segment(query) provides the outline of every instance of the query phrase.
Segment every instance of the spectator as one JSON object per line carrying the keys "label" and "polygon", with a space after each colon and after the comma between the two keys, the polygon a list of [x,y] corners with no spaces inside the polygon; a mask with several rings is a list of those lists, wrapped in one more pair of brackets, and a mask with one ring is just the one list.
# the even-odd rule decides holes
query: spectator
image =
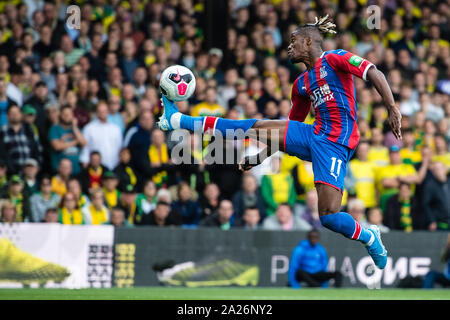
{"label": "spectator", "polygon": [[255,177],[249,174],[243,176],[242,183],[242,189],[234,194],[232,199],[234,210],[235,208],[236,218],[238,219],[242,218],[246,208],[251,207],[256,207],[258,208],[261,220],[265,218],[265,206],[263,198]]}
{"label": "spectator", "polygon": [[110,217],[109,221],[104,223],[106,225],[111,225],[115,227],[132,227],[132,223],[131,225],[125,218],[125,214],[122,208],[118,207],[113,207],[110,212]]}
{"label": "spectator", "polygon": [[391,229],[396,230],[402,230],[406,232],[411,232],[413,229],[413,225],[417,225],[416,219],[418,219],[417,214],[418,214],[416,205],[415,200],[412,196],[411,186],[407,183],[400,183],[399,188],[399,192],[389,197],[387,201],[386,209],[383,220],[385,225]]}
{"label": "spectator", "polygon": [[318,202],[318,198],[317,191],[318,190],[314,189],[309,191],[306,195],[306,201],[305,199],[306,204],[305,209],[300,212],[299,213],[298,217],[302,220],[309,224],[313,229],[315,229],[319,230],[322,226],[319,217]]}
{"label": "spectator", "polygon": [[92,35],[91,42],[91,46],[90,51],[85,54],[84,56],[88,58],[90,67],[89,72],[89,77],[97,77],[102,73],[104,69],[104,65],[102,57],[100,55],[100,51],[103,45],[102,37],[102,33],[95,33]]}
{"label": "spectator", "polygon": [[102,187],[105,199],[105,203],[108,208],[110,209],[119,205],[120,199],[120,193],[118,189],[117,188],[119,182],[117,177],[115,173],[111,171],[106,171],[102,176]]}
{"label": "spectator", "polygon": [[8,166],[8,172],[11,174],[20,173],[24,163],[28,159],[32,158],[40,162],[42,150],[38,135],[34,133],[29,125],[23,123],[23,116],[20,108],[16,105],[13,104],[9,106],[7,113],[8,121],[9,122],[0,128],[0,153]]}
{"label": "spectator", "polygon": [[133,168],[130,163],[131,157],[130,150],[127,148],[122,148],[119,154],[119,162],[118,166],[114,170],[114,172],[119,181],[118,186],[118,190],[123,191],[127,185],[131,185],[136,186],[138,182],[138,176]]}
{"label": "spectator", "polygon": [[75,196],[79,208],[82,208],[90,203],[90,201],[87,195],[83,193],[80,182],[79,181],[76,177],[71,177],[67,182],[67,191],[73,193]]}
{"label": "spectator", "polygon": [[[308,161],[299,161],[297,165],[294,165],[293,169],[291,170],[291,174],[293,178],[294,182],[295,189],[297,194],[297,203],[300,204],[305,203],[306,193],[313,189],[315,189],[314,178],[313,174],[312,163]],[[282,163],[283,165],[283,160]]]}
{"label": "spectator", "polygon": [[102,155],[97,151],[92,151],[89,157],[89,162],[86,168],[83,169],[78,176],[84,193],[88,193],[90,189],[100,187],[101,185],[101,178],[104,173],[109,170],[102,164]]}
{"label": "spectator", "polygon": [[40,189],[37,193],[33,194],[30,198],[31,218],[32,222],[43,222],[46,218],[46,213],[49,208],[57,208],[62,198],[59,195],[52,191],[51,184],[51,180],[50,176],[42,176],[40,183]]}
{"label": "spectator", "polygon": [[[90,115],[95,111],[95,104],[89,100],[89,79],[83,78],[78,81],[78,88],[77,86],[78,91],[76,94],[76,99],[72,99],[76,101],[75,115],[79,121],[80,128],[84,127],[88,123],[90,119]],[[67,101],[67,96],[66,99]],[[73,109],[73,105],[72,106]]]}
{"label": "spectator", "polygon": [[156,185],[150,178],[144,183],[143,188],[143,193],[138,194],[136,198],[136,212],[134,224],[139,224],[143,223],[145,215],[148,215],[155,209],[157,200],[156,195],[157,190]]}
{"label": "spectator", "polygon": [[450,222],[450,175],[447,174],[447,169],[442,162],[435,162],[431,164],[430,169],[432,174],[428,180],[425,183],[423,190],[424,193],[422,197],[426,228],[431,231],[440,230],[449,230]]}
{"label": "spectator", "polygon": [[121,193],[121,198],[120,207],[124,210],[126,219],[127,219],[130,224],[135,224],[136,208],[136,199],[137,195],[136,188],[132,185],[128,185]]}
{"label": "spectator", "polygon": [[165,141],[165,136],[164,132],[159,129],[153,129],[151,136],[151,142],[147,153],[148,157],[148,162],[141,168],[141,172],[145,174],[146,176],[150,176],[155,183],[159,187],[163,187],[167,185],[168,181],[168,173],[172,168],[172,161],[169,157],[169,153],[167,145]]}
{"label": "spectator", "polygon": [[45,132],[46,120],[46,115],[44,110],[44,106],[50,101],[49,95],[49,91],[44,81],[40,81],[35,84],[33,89],[33,93],[31,97],[24,102],[24,106],[29,105],[34,108],[36,116],[35,123],[39,131],[39,136],[44,139],[46,131]]}
{"label": "spectator", "polygon": [[367,218],[365,214],[365,209],[366,209],[364,204],[363,201],[357,198],[352,198],[354,199],[349,200],[347,206],[347,210],[350,215],[360,224],[365,228],[366,228],[370,226],[367,221]]}
{"label": "spectator", "polygon": [[56,175],[53,176],[51,181],[52,185],[52,191],[56,193],[61,196],[62,196],[66,193],[67,189],[67,183],[70,178],[72,174],[72,164],[70,160],[68,159],[62,158],[58,166],[58,170]]}
{"label": "spectator", "polygon": [[212,78],[218,82],[219,84],[223,84],[224,82],[224,74],[221,68],[221,64],[223,56],[223,53],[221,49],[217,48],[211,48],[208,53],[209,57],[209,67],[208,71],[207,78]]}
{"label": "spectator", "polygon": [[[108,71],[107,76],[108,74],[107,80],[108,81],[103,84],[103,89],[106,93],[106,97],[109,97],[108,98],[112,95],[120,95],[120,93],[122,89],[123,83],[123,79],[121,69],[117,67],[112,67],[110,71]],[[107,59],[105,61],[107,64]]]}
{"label": "spectator", "polygon": [[375,181],[376,177],[376,164],[368,160],[368,155],[371,148],[367,141],[361,141],[358,145],[356,152],[356,159],[351,160],[349,164],[350,174],[354,177],[355,181],[355,187],[354,187],[357,198],[363,201],[366,208],[370,208],[375,206],[377,202],[376,195]]}
{"label": "spectator", "polygon": [[56,171],[58,165],[63,158],[69,159],[72,164],[72,171],[74,175],[79,174],[81,170],[79,162],[80,148],[82,148],[86,145],[86,141],[78,127],[78,121],[74,116],[73,111],[70,106],[63,106],[60,111],[60,122],[50,127],[48,138],[52,146],[51,156],[52,170]]}
{"label": "spectator", "polygon": [[53,72],[53,62],[51,58],[49,57],[44,57],[41,59],[40,66],[39,75],[41,79],[45,84],[50,94],[56,87],[56,78]]}
{"label": "spectator", "polygon": [[139,63],[137,59],[135,59],[136,48],[135,47],[135,43],[132,38],[127,38],[122,41],[122,57],[120,60],[119,64],[122,70],[124,77],[124,81],[129,82],[133,80],[133,75],[137,67],[139,67]]}
{"label": "spectator", "polygon": [[198,104],[193,107],[191,111],[191,116],[211,116],[220,117],[224,116],[226,111],[225,108],[217,103],[217,96],[216,89],[212,87],[208,87],[205,92],[205,101]]}
{"label": "spectator", "polygon": [[57,209],[52,207],[45,210],[45,217],[43,221],[39,221],[41,222],[50,223],[59,223],[58,218],[58,211]]}
{"label": "spectator", "polygon": [[371,131],[372,136],[370,142],[371,143],[367,157],[368,157],[368,161],[373,163],[376,167],[382,167],[388,165],[389,161],[389,152],[388,148],[383,145],[384,139],[383,131],[379,128],[372,128]]}
{"label": "spectator", "polygon": [[260,213],[258,208],[256,207],[246,207],[243,214],[241,219],[237,220],[235,224],[236,227],[241,227],[247,230],[257,230],[261,228],[261,221],[262,221]]}
{"label": "spectator", "polygon": [[431,270],[427,273],[423,282],[422,289],[429,289],[434,288],[436,283],[440,285],[445,288],[450,286],[450,233],[447,238],[447,243],[443,250],[441,257],[441,262],[446,263],[444,272],[440,272],[435,270]]}
{"label": "spectator", "polygon": [[422,160],[421,154],[419,150],[416,150],[416,143],[413,131],[411,128],[407,128],[403,130],[402,136],[403,146],[400,150],[400,155],[403,163],[416,165],[417,164],[421,162]]}
{"label": "spectator", "polygon": [[443,135],[437,134],[436,134],[434,139],[435,143],[435,154],[432,158],[433,163],[434,162],[440,162],[444,164],[446,168],[448,174],[450,171],[450,152],[448,149],[448,144],[445,137]]}
{"label": "spectator", "polygon": [[151,143],[150,139],[153,128],[154,123],[154,119],[152,113],[148,110],[142,112],[139,116],[139,120],[138,124],[130,129],[126,134],[124,140],[124,146],[130,150],[131,156],[131,164],[136,171],[140,173],[145,174],[149,166],[148,162],[148,158],[141,155],[147,154]]}
{"label": "spectator", "polygon": [[24,196],[24,197],[28,199],[30,197],[39,190],[39,185],[37,177],[39,170],[39,166],[36,160],[34,159],[29,159],[25,161],[23,170],[24,188],[23,192]]}
{"label": "spectator", "polygon": [[423,136],[423,145],[429,146],[433,150],[435,150],[435,142],[434,140],[436,132],[436,128],[435,124],[432,120],[428,119],[426,120],[425,120]]}
{"label": "spectator", "polygon": [[232,68],[233,69],[228,69],[225,73],[225,82],[223,85],[219,86],[217,94],[219,94],[218,95],[217,99],[222,106],[227,107],[229,106],[228,101],[236,97],[236,91],[235,84],[236,84],[239,77],[239,75],[236,69]]}
{"label": "spectator", "polygon": [[12,103],[17,104],[17,103],[8,97],[6,91],[7,85],[4,77],[0,77],[0,127],[4,125],[8,122],[7,113],[8,108]]}
{"label": "spectator", "polygon": [[232,202],[228,200],[222,200],[219,204],[217,211],[202,219],[199,223],[199,227],[217,227],[223,230],[229,230],[231,227],[231,218],[234,212],[234,210]]}
{"label": "spectator", "polygon": [[1,213],[0,218],[0,222],[12,224],[16,222],[20,222],[17,217],[17,214],[16,207],[11,201],[7,200],[2,200],[2,202],[0,212]]}
{"label": "spectator", "polygon": [[125,125],[124,120],[121,113],[120,114],[121,106],[121,100],[119,96],[115,96],[113,95],[109,97],[108,101],[109,109],[109,113],[107,119],[107,121],[118,126],[121,130],[122,134],[124,133],[125,129]]}
{"label": "spectator", "polygon": [[328,287],[328,281],[334,279],[334,284],[336,288],[341,287],[342,281],[342,274],[338,271],[333,272],[327,271],[328,265],[328,256],[325,248],[319,243],[320,239],[320,232],[314,229],[307,233],[307,239],[301,241],[293,251],[290,261],[288,274],[289,286],[295,289],[301,288],[301,282],[305,282],[310,287]]}
{"label": "spectator", "polygon": [[184,226],[196,225],[198,224],[201,216],[201,209],[198,201],[194,200],[193,196],[193,192],[189,185],[185,182],[180,182],[177,187],[177,193],[178,199],[172,203],[172,208],[176,211],[180,213],[182,217],[182,222]]}
{"label": "spectator", "polygon": [[261,191],[265,204],[267,208],[266,211],[268,216],[273,215],[277,208],[279,204],[283,203],[287,203],[291,206],[295,205],[296,198],[296,194],[293,180],[291,175],[287,172],[280,172],[281,158],[274,156],[276,157],[272,157],[272,174],[264,175],[261,181]]}
{"label": "spectator", "polygon": [[69,35],[63,35],[61,39],[60,46],[61,51],[64,53],[64,57],[66,62],[66,66],[70,68],[72,66],[77,63],[80,58],[85,54],[85,49],[79,48],[74,48],[73,42],[72,41]]}
{"label": "spectator", "polygon": [[[32,106],[29,104],[25,104],[22,108],[23,119],[23,123],[31,127],[31,129],[33,133],[40,137],[39,129],[38,128],[35,123],[36,117],[36,109]],[[42,141],[41,137],[39,141]]]}
{"label": "spectator", "polygon": [[211,184],[206,185],[203,193],[203,196],[200,201],[201,206],[202,210],[202,219],[210,215],[215,211],[218,209],[220,201],[221,201],[220,196],[220,191],[219,187],[215,184],[213,183],[209,183]]}
{"label": "spectator", "polygon": [[144,94],[147,88],[146,82],[147,80],[147,74],[146,69],[142,67],[139,67],[135,69],[134,73],[133,82],[132,80],[135,95],[140,99]]}
{"label": "spectator", "polygon": [[[185,157],[184,150],[190,150],[187,159],[175,167],[175,174],[180,177],[181,180],[189,183],[193,190],[200,194],[203,194],[207,182],[210,181],[210,166],[206,167],[206,162],[204,158],[204,153],[202,150],[202,137],[191,132],[188,138],[185,139],[182,151],[181,150],[180,156],[183,160]],[[200,202],[203,202],[202,197],[200,197]]]}
{"label": "spectator", "polygon": [[367,221],[368,225],[376,225],[382,233],[386,233],[390,231],[390,228],[383,224],[383,220],[384,216],[383,213],[380,208],[376,207],[373,207],[368,209],[367,214]]}
{"label": "spectator", "polygon": [[23,78],[23,71],[22,67],[17,65],[13,65],[10,70],[10,79],[8,83],[7,82],[6,93],[7,97],[11,100],[17,103],[17,105],[21,107],[23,105],[24,97],[22,92],[20,88],[22,86]]}
{"label": "spectator", "polygon": [[428,165],[428,163],[424,161],[418,172],[416,170],[413,165],[402,163],[399,152],[400,148],[394,144],[389,150],[389,157],[390,161],[389,165],[380,168],[377,171],[378,190],[380,194],[380,207],[384,212],[387,200],[390,196],[398,192],[398,189],[400,182],[405,182],[409,184],[414,184],[421,183],[425,176]]}
{"label": "spectator", "polygon": [[163,201],[159,201],[156,205],[155,209],[151,211],[149,215],[144,216],[142,223],[144,225],[149,225],[162,227],[165,226],[180,226],[182,223],[181,216],[170,210],[170,204]]}
{"label": "spectator", "polygon": [[292,231],[296,230],[303,231],[307,231],[311,230],[311,226],[306,222],[300,219],[293,214],[290,204],[286,203],[281,203],[276,210],[274,215],[269,216],[265,219],[263,223],[262,228],[266,230],[277,230]]}
{"label": "spectator", "polygon": [[19,222],[27,222],[31,219],[30,214],[31,216],[29,205],[29,200],[26,196],[25,198],[23,193],[24,187],[24,183],[22,179],[19,175],[12,175],[9,180],[7,192],[6,194],[2,195],[2,199],[7,199],[13,203],[16,209],[16,220]]}
{"label": "spectator", "polygon": [[101,154],[102,164],[110,170],[112,170],[117,166],[118,162],[120,149],[122,145],[122,135],[119,127],[118,126],[107,121],[108,113],[108,105],[104,102],[99,102],[97,106],[96,118],[87,124],[83,129],[82,134],[86,140],[86,144],[82,150],[80,156],[80,160],[83,164],[84,168],[88,166],[89,156],[92,151],[97,151]]}
{"label": "spectator", "polygon": [[95,188],[90,191],[90,204],[86,205],[82,208],[83,220],[85,224],[92,225],[99,225],[104,223],[108,221],[110,217],[110,213],[108,209],[105,205],[105,200],[103,190],[100,188]]}
{"label": "spectator", "polygon": [[59,217],[58,221],[63,224],[74,225],[78,225],[85,224],[81,210],[81,209],[78,205],[76,196],[71,192],[66,192],[63,196],[59,208]]}
{"label": "spectator", "polygon": [[7,173],[7,167],[5,161],[3,161],[0,157],[0,195],[5,194],[7,191],[8,180]]}

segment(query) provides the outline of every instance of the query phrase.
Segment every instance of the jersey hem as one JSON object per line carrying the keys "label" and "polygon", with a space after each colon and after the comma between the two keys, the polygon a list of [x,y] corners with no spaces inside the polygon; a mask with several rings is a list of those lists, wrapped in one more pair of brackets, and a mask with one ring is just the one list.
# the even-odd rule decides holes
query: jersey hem
{"label": "jersey hem", "polygon": [[332,187],[336,189],[341,192],[342,195],[343,191],[343,190],[334,185],[331,184],[326,182],[317,180],[318,181],[314,181],[315,184],[318,183],[327,185]]}

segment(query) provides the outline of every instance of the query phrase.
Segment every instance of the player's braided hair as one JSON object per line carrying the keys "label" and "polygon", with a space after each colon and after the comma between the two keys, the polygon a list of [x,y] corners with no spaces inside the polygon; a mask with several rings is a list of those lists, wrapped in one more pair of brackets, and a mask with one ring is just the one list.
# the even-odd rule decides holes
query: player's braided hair
{"label": "player's braided hair", "polygon": [[315,23],[311,24],[305,24],[307,25],[317,27],[320,32],[325,34],[328,33],[332,34],[336,34],[336,31],[333,29],[337,26],[329,19],[329,15],[327,14],[326,16],[318,18],[319,17],[315,17]]}
{"label": "player's braided hair", "polygon": [[[296,33],[300,33],[306,35],[310,31],[315,32],[313,31],[318,31],[318,37],[323,34],[336,34],[336,31],[334,29],[336,26],[329,17],[328,13],[326,16],[322,17],[315,17],[315,22],[313,23],[308,23],[301,26],[294,32]],[[315,39],[318,40],[320,39]]]}

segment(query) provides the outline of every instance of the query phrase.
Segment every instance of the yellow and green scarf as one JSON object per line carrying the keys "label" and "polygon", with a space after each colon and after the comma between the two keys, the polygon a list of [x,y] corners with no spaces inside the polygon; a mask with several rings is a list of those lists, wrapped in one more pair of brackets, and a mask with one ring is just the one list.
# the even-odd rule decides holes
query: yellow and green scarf
{"label": "yellow and green scarf", "polygon": [[81,210],[77,209],[76,209],[71,212],[66,208],[65,207],[60,210],[59,215],[59,222],[63,224],[73,225],[71,224],[79,225],[84,224],[83,216]]}
{"label": "yellow and green scarf", "polygon": [[89,206],[89,211],[91,219],[92,225],[99,225],[104,223],[108,221],[108,211],[107,209],[103,207],[102,209],[98,210],[92,204],[90,205]]}
{"label": "yellow and green scarf", "polygon": [[[169,159],[167,146],[164,142],[159,149],[154,145],[150,145],[148,153],[150,163],[157,162],[163,164],[167,163]],[[158,187],[160,187],[163,183],[167,181],[168,177],[167,172],[164,170],[154,175],[153,175],[152,179],[157,186]]]}

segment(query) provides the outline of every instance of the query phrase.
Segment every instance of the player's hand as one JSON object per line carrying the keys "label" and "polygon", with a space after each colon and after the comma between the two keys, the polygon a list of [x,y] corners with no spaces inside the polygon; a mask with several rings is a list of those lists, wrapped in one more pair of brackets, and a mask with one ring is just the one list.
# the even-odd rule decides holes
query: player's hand
{"label": "player's hand", "polygon": [[397,140],[402,140],[401,127],[401,122],[402,116],[399,109],[395,107],[389,110],[388,122],[391,128],[393,133]]}

